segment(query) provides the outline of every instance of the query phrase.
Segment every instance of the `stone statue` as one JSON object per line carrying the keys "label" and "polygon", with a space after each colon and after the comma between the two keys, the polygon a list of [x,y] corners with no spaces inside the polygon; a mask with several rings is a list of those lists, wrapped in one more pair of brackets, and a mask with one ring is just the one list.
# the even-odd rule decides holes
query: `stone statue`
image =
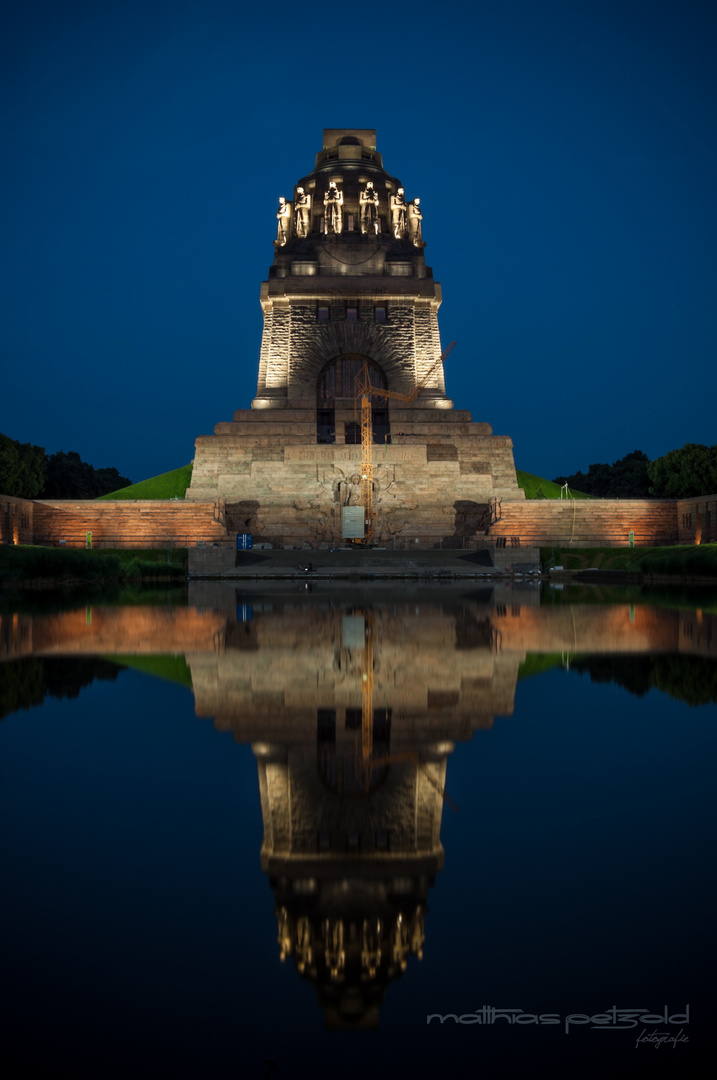
{"label": "stone statue", "polygon": [[362,945],[361,956],[362,968],[366,968],[369,978],[374,978],[381,961],[381,932],[382,928],[380,919],[371,922],[364,918],[362,930]]}
{"label": "stone statue", "polygon": [[415,198],[412,203],[408,205],[408,221],[409,235],[412,243],[418,247],[423,246],[422,235],[422,226],[421,224],[423,216],[420,206],[420,198]]}
{"label": "stone statue", "polygon": [[393,932],[393,943],[392,956],[393,962],[399,965],[402,971],[406,970],[409,950],[409,932],[407,924],[402,915],[399,913]]}
{"label": "stone statue", "polygon": [[374,188],[373,182],[368,181],[365,187],[360,194],[360,226],[362,234],[366,234],[372,230],[377,236],[379,233],[379,216],[378,212],[379,204],[379,197],[378,193]]}
{"label": "stone statue", "polygon": [[402,239],[405,237],[407,228],[406,219],[406,212],[405,193],[403,188],[399,188],[396,194],[391,196],[390,200],[391,218],[391,226],[395,239]]}
{"label": "stone statue", "polygon": [[416,910],[411,923],[410,934],[411,949],[420,960],[423,956],[423,945],[425,941],[424,920],[423,909],[419,906]]}
{"label": "stone statue", "polygon": [[303,974],[306,969],[311,967],[313,963],[313,951],[312,932],[310,922],[306,916],[301,916],[298,920],[296,930],[296,949],[295,953],[296,957],[298,971]]}
{"label": "stone statue", "polygon": [[290,234],[290,225],[292,208],[290,203],[283,197],[279,197],[279,206],[277,216],[278,223],[276,244],[279,246],[284,246],[289,238]]}
{"label": "stone statue", "polygon": [[298,187],[296,197],[293,204],[294,214],[294,225],[295,233],[298,238],[303,238],[308,236],[310,228],[311,195],[305,192],[302,187]]}
{"label": "stone statue", "polygon": [[344,505],[361,505],[361,478],[359,474],[354,474],[345,481],[342,485],[344,489]]}
{"label": "stone statue", "polygon": [[280,952],[280,961],[285,961],[287,955],[291,954],[293,946],[291,920],[286,908],[283,905],[277,913],[278,923],[278,941]]}
{"label": "stone statue", "polygon": [[338,190],[335,182],[330,182],[329,187],[324,196],[325,218],[325,230],[327,234],[332,233],[339,235],[342,233],[342,217],[343,193]]}
{"label": "stone statue", "polygon": [[332,920],[327,919],[324,923],[324,938],[325,960],[330,972],[331,979],[337,979],[345,966],[344,933],[344,927],[343,920],[339,919]]}

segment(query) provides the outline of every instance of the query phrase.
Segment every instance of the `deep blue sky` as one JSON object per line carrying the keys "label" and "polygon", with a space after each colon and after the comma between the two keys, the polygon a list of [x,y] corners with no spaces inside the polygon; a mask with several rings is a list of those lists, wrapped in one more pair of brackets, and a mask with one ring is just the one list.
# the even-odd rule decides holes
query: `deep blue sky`
{"label": "deep blue sky", "polygon": [[387,6],[282,4],[246,6],[236,0],[6,1],[0,32],[0,111],[3,135],[2,432],[53,451],[74,449],[95,466],[113,465],[136,481],[191,461],[194,440],[254,397],[262,323],[258,290],[272,260],[277,198],[312,168],[324,127],[376,127],[385,167],[422,199],[427,258],[443,288],[442,339],[459,343],[446,368],[448,392],[457,405],[514,439],[517,466],[547,477],[615,459],[638,447],[654,458],[687,441],[717,442],[717,4],[692,0],[493,0]]}

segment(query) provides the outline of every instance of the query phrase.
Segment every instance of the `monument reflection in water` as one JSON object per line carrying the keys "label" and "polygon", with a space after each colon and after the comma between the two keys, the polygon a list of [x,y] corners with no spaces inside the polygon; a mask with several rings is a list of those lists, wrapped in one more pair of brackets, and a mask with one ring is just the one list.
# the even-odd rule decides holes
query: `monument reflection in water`
{"label": "monument reflection in water", "polygon": [[217,728],[252,746],[257,765],[264,833],[260,862],[274,893],[280,959],[291,958],[301,976],[314,984],[329,1028],[376,1027],[386,987],[406,970],[412,956],[421,958],[427,932],[429,893],[443,864],[441,817],[451,805],[447,760],[458,742],[470,741],[474,730],[492,727],[494,716],[512,714],[518,675],[528,653],[629,659],[633,666],[649,655],[717,658],[716,617],[698,610],[677,611],[623,603],[603,606],[541,605],[538,589],[499,586],[465,592],[405,590],[393,595],[297,593],[289,585],[254,593],[208,582],[191,585],[188,607],[87,608],[46,616],[2,618],[3,658],[181,653],[190,669],[198,716],[212,718]]}
{"label": "monument reflection in water", "polygon": [[[189,657],[198,713],[250,744],[257,758],[264,830],[261,863],[275,893],[280,959],[292,956],[300,974],[315,984],[328,1027],[376,1026],[386,986],[406,969],[410,954],[422,957],[428,893],[444,863],[439,830],[446,796],[446,761],[457,740],[469,740],[473,727],[490,725],[494,711],[510,712],[519,660],[496,651],[497,638],[489,613],[474,603],[440,609],[418,603],[309,605],[255,604],[240,594],[236,600],[240,623],[229,622],[218,650]],[[204,589],[204,602],[216,609],[224,594]]]}

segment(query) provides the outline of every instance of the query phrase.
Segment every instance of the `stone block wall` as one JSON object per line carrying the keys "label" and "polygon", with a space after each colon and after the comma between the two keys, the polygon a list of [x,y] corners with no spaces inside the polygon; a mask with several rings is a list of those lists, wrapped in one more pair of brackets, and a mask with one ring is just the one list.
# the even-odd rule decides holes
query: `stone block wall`
{"label": "stone block wall", "polygon": [[[387,286],[385,278],[364,278],[349,280],[344,276],[309,279],[288,277],[263,284],[262,291],[264,323],[255,406],[291,407],[306,399],[314,404],[318,375],[328,362],[342,354],[356,354],[368,356],[382,368],[392,389],[406,394],[426,377],[441,353],[437,312],[441,302],[440,286],[429,279],[405,279]],[[440,366],[430,378],[431,396],[446,400],[443,370]],[[374,321],[374,307],[377,302],[387,307],[387,321],[379,324]],[[319,322],[317,315],[318,300],[328,303],[330,318]],[[346,305],[357,306],[357,320],[347,322],[345,315]]]}
{"label": "stone block wall", "polygon": [[[336,409],[336,443],[317,444],[315,403],[311,408],[270,408],[236,411],[233,421],[217,424],[214,435],[197,438],[192,483],[187,493],[187,500],[226,500],[229,532],[251,532],[258,541],[284,546],[331,544],[342,542],[342,506],[358,503],[362,454],[360,445],[345,443],[345,427],[355,416],[353,409]],[[524,494],[517,485],[511,439],[493,435],[490,424],[473,422],[469,411],[426,406],[420,398],[415,404],[390,408],[391,443],[373,446],[375,523],[374,543],[417,540],[422,547],[456,546],[482,535],[488,525],[489,505],[496,497],[524,501]]]}
{"label": "stone block wall", "polygon": [[[256,542],[271,542],[278,546],[329,545],[341,538],[341,504],[347,484],[360,465],[360,446],[308,446],[301,440],[285,455],[283,447],[256,447],[224,474],[217,467],[210,483],[216,485],[218,476],[232,479],[235,502],[210,497],[217,486],[205,488],[208,498],[179,501],[33,501],[0,496],[0,542],[84,547],[89,530],[95,547],[233,546],[236,532],[253,532]],[[418,539],[420,547],[463,545],[482,538],[491,484],[500,483],[501,439],[492,438],[491,471],[484,473],[478,457],[441,460],[440,444],[389,446],[385,453],[376,447],[377,527],[376,542],[391,544],[395,535],[399,548]],[[487,541],[510,548],[517,537],[521,548],[547,546],[577,547],[628,546],[631,529],[637,547],[717,542],[717,495],[685,500],[503,500],[498,507],[499,519],[488,528]],[[232,448],[234,437],[210,439],[211,454],[220,456]],[[505,472],[509,475],[512,452],[509,440],[505,440]],[[261,491],[265,500],[240,497]],[[471,440],[477,448],[481,437]]]}
{"label": "stone block wall", "polygon": [[0,544],[31,544],[33,535],[34,503],[29,500],[4,495],[0,495]]}
{"label": "stone block wall", "polygon": [[34,503],[34,536],[31,542],[41,545],[61,545],[71,547],[86,547],[86,533],[91,531],[93,547],[116,548],[120,547],[145,548],[176,546],[180,547],[230,542],[224,520],[224,506],[220,501],[189,503],[183,500],[87,501],[39,501]]}
{"label": "stone block wall", "polygon": [[527,500],[523,502],[503,501],[498,508],[499,518],[489,529],[489,539],[497,542],[501,540],[509,545],[514,538],[519,538],[520,546],[562,546],[584,547],[629,546],[629,532],[634,531],[634,544],[640,546],[658,546],[678,543],[677,502],[670,500],[595,500]]}
{"label": "stone block wall", "polygon": [[717,543],[717,494],[678,500],[677,509],[678,543],[683,544]]}

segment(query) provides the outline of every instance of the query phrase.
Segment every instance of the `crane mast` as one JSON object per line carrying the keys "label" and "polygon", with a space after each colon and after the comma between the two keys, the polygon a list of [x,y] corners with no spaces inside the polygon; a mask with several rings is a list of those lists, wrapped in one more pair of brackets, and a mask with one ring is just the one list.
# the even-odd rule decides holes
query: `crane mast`
{"label": "crane mast", "polygon": [[369,543],[374,531],[373,478],[373,435],[372,396],[380,397],[412,404],[433,374],[445,361],[457,344],[453,340],[429,370],[420,384],[416,384],[408,395],[374,386],[371,382],[369,368],[364,364],[356,378],[356,399],[361,401],[361,436],[362,454],[361,477],[361,502],[364,512],[364,536],[359,542],[365,545]]}

